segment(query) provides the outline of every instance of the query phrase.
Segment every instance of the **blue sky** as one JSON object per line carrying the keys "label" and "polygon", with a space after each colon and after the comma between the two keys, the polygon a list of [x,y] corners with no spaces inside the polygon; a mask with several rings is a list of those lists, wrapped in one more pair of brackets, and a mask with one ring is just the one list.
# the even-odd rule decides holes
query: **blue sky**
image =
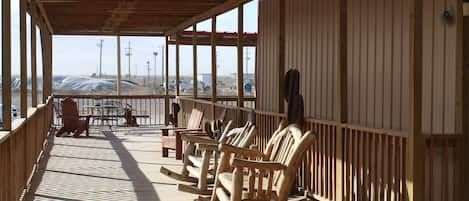
{"label": "blue sky", "polygon": [[[104,39],[103,46],[103,73],[108,74],[115,75],[117,66],[117,37],[111,36],[54,36],[53,49],[54,75],[89,75],[97,71],[99,64],[99,49],[97,45],[100,39]],[[128,37],[122,36],[121,40],[122,52],[121,50],[122,74],[125,75],[128,73],[128,58],[125,54],[130,40],[133,54],[131,58],[131,74],[145,75],[147,73],[146,62],[150,60],[151,74],[154,74],[155,58],[153,54],[154,51],[161,52],[161,49],[164,45],[164,37]],[[236,72],[236,47],[218,47],[217,52],[218,56],[217,60],[220,67],[218,71],[220,75],[227,75]],[[217,17],[217,31],[226,32],[237,32],[237,9],[235,9]],[[245,32],[257,32],[257,12],[258,4],[256,0],[245,5],[245,17],[244,28]],[[192,46],[181,46],[180,63],[182,75],[192,75],[192,68],[193,64],[192,55]],[[209,46],[198,46],[198,61],[199,73],[209,73],[211,65],[211,54]],[[170,45],[170,75],[175,75],[175,47]],[[198,24],[197,29],[203,31],[211,31],[211,19]],[[247,48],[251,58],[248,63],[249,68],[249,72],[253,72],[255,50],[252,48]],[[156,62],[158,75],[161,75],[161,57],[159,53]],[[20,72],[18,64],[18,71],[13,70],[13,74]]]}

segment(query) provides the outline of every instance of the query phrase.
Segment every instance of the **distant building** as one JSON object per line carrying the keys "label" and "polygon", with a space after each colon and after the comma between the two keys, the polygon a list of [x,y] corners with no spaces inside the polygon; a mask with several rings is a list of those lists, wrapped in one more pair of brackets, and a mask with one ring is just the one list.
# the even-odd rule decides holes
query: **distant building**
{"label": "distant building", "polygon": [[[255,83],[255,74],[251,73],[247,73],[243,74],[243,77],[245,81],[245,83],[249,83],[251,84]],[[236,79],[237,77],[237,73],[233,73],[230,75]]]}
{"label": "distant building", "polygon": [[198,81],[202,81],[206,87],[208,87],[212,85],[212,74],[208,73],[202,73],[204,74],[199,74],[197,77]]}

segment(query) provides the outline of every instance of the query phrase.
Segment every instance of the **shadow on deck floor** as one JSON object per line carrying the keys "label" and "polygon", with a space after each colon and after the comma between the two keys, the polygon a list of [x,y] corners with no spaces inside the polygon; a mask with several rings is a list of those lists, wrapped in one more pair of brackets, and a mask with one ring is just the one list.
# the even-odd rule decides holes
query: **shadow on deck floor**
{"label": "shadow on deck floor", "polygon": [[160,147],[160,134],[158,128],[139,130],[141,128],[117,128],[117,131],[93,129],[89,138],[85,137],[79,138],[64,137],[60,138],[50,137],[48,148],[45,153],[45,157],[41,162],[38,171],[34,176],[30,190],[23,200],[64,200],[68,201],[83,200],[134,200],[138,201],[151,200],[173,201],[194,200],[197,196],[177,191],[177,182],[160,174],[159,170],[162,165],[178,170],[182,165],[181,161],[175,161],[174,157],[166,158],[161,158]]}

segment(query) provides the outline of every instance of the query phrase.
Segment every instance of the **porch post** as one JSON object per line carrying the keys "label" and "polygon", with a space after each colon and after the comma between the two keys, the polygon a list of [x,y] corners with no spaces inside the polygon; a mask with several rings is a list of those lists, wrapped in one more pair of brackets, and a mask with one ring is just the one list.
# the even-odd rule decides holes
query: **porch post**
{"label": "porch post", "polygon": [[[212,102],[215,103],[217,102],[217,79],[216,81],[217,75],[217,61],[216,34],[216,16],[213,16],[212,19],[211,48],[212,63],[211,70],[211,82],[212,98]],[[215,108],[213,105],[212,110],[212,118],[215,119]]]}
{"label": "porch post", "polygon": [[280,0],[279,25],[279,35],[278,42],[279,40],[278,64],[278,81],[279,83],[278,88],[279,86],[278,93],[278,112],[280,113],[284,113],[285,108],[284,101],[284,85],[285,63],[285,46],[286,48],[285,41],[285,1],[287,0]]}
{"label": "porch post", "polygon": [[27,97],[27,75],[28,71],[27,66],[27,47],[26,40],[27,42],[26,23],[26,8],[27,4],[26,0],[21,0],[19,1],[20,5],[20,60],[20,98],[20,117],[22,118],[26,118],[27,116],[27,112],[28,108],[27,103],[28,102]]}
{"label": "porch post", "polygon": [[[338,87],[339,97],[336,103],[339,121],[341,123],[347,123],[347,56],[347,0],[340,0],[339,4],[340,14],[338,21],[339,25],[339,63],[338,82],[336,86]],[[335,179],[335,193],[334,198],[336,201],[340,201],[344,200],[343,193],[344,188],[343,179],[343,169],[344,155],[343,151],[344,141],[344,129],[342,126],[338,126],[337,129],[335,147],[335,158],[336,162]]]}
{"label": "porch post", "polygon": [[409,132],[407,140],[407,153],[406,169],[407,175],[406,182],[409,201],[424,201],[424,194],[425,166],[425,150],[424,137],[421,130],[422,112],[422,47],[423,41],[422,37],[423,33],[422,20],[423,22],[422,0],[415,0],[410,3],[411,9],[414,13],[411,18],[411,42],[412,50],[411,63],[409,71],[409,85]]}
{"label": "porch post", "polygon": [[[36,43],[36,24],[35,15],[31,15],[30,27],[31,31],[31,53],[30,51],[31,57],[31,72],[32,88],[31,86],[32,94],[32,107],[37,107],[37,58],[36,54],[37,54],[36,48],[37,50]],[[35,12],[35,4],[30,4],[31,6],[31,12]]]}
{"label": "porch post", "polygon": [[179,33],[177,33],[176,36],[176,96],[179,96],[180,94],[180,83],[179,85],[180,79],[180,40]]}
{"label": "porch post", "polygon": [[244,22],[244,4],[241,4],[238,8],[238,23],[237,44],[237,92],[238,98],[237,103],[238,107],[243,107],[244,105],[244,81],[243,60],[243,40],[244,26],[243,28]]}
{"label": "porch post", "polygon": [[164,113],[164,119],[165,125],[168,125],[169,123],[169,118],[168,120],[169,114],[169,87],[168,89],[169,81],[169,44],[168,37],[170,36],[166,36],[165,39],[165,88]]}
{"label": "porch post", "polygon": [[193,46],[193,96],[196,100],[198,96],[198,80],[197,76],[198,72],[198,68],[197,61],[198,63],[197,56],[197,35],[196,37],[197,31],[197,24],[194,24],[193,27],[193,36],[192,40]]}
{"label": "porch post", "polygon": [[2,0],[2,111],[2,124],[3,130],[11,130],[11,0]]}
{"label": "porch post", "polygon": [[121,40],[120,35],[117,35],[117,81],[116,83],[117,95],[121,95]]}
{"label": "porch post", "polygon": [[51,93],[51,87],[50,85],[52,84],[51,79],[51,74],[50,67],[51,69],[50,63],[50,59],[49,52],[50,54],[51,44],[50,35],[46,28],[45,30],[43,25],[40,29],[41,33],[42,48],[43,68],[43,102],[45,103]]}
{"label": "porch post", "polygon": [[462,174],[460,178],[460,182],[458,183],[459,189],[457,189],[460,197],[456,197],[456,199],[463,200],[469,200],[469,194],[465,190],[469,184],[469,182],[464,178],[469,178],[469,172],[467,171],[469,168],[469,57],[464,55],[469,55],[469,39],[467,36],[469,35],[469,16],[464,16],[461,25],[463,30],[461,35],[466,37],[462,37],[463,44],[461,53],[463,64],[461,67],[462,71],[462,88],[461,90],[462,94],[462,98],[463,108],[461,113],[462,117],[462,122],[461,120],[462,128],[463,141],[458,146],[462,148],[458,150],[461,163],[459,171]]}

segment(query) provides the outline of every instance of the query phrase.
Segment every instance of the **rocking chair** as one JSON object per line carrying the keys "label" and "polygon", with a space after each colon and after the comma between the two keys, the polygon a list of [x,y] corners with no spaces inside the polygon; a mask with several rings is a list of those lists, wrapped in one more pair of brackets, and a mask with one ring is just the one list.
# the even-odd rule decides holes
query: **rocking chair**
{"label": "rocking chair", "polygon": [[[291,125],[284,129],[276,131],[268,142],[264,153],[254,150],[239,148],[224,144],[220,145],[221,157],[216,176],[214,189],[211,200],[216,201],[264,200],[268,201],[272,200],[283,201],[287,200],[299,166],[306,152],[313,142],[316,136],[307,131],[304,135],[297,125]],[[249,170],[249,175],[245,175],[244,170]],[[233,154],[237,155],[230,161]],[[240,159],[242,158],[248,158],[252,160]]]}
{"label": "rocking chair", "polygon": [[[65,98],[65,99],[61,101],[62,114],[61,119],[62,117],[63,126],[64,127],[60,128],[56,134],[56,137],[60,137],[64,133],[69,133],[74,132],[73,137],[78,137],[84,131],[86,131],[86,136],[89,136],[89,122],[90,116],[82,116],[79,115],[77,105],[75,101],[74,102],[72,98]],[[85,117],[85,121],[80,118]]]}
{"label": "rocking chair", "polygon": [[[176,154],[176,159],[178,160],[182,159],[182,141],[181,139],[182,133],[186,132],[197,131],[201,131],[202,129],[200,127],[202,122],[203,116],[203,112],[196,109],[193,109],[190,117],[187,124],[187,127],[175,127],[161,128],[162,134],[161,140],[162,146],[162,156],[164,157],[168,157],[168,150],[170,149],[175,150]],[[175,134],[174,136],[169,136],[169,130],[173,130]]]}
{"label": "rocking chair", "polygon": [[255,131],[255,125],[250,122],[247,122],[244,127],[236,128],[229,130],[230,121],[229,121],[224,131],[218,140],[199,137],[198,136],[184,135],[182,138],[187,144],[184,156],[184,164],[181,175],[163,167],[161,168],[160,172],[168,176],[181,181],[196,183],[196,186],[191,185],[179,184],[177,188],[181,191],[198,194],[209,195],[212,193],[207,188],[208,184],[213,182],[214,175],[218,164],[219,153],[218,152],[218,144],[225,143],[235,147],[245,148],[251,145]]}

